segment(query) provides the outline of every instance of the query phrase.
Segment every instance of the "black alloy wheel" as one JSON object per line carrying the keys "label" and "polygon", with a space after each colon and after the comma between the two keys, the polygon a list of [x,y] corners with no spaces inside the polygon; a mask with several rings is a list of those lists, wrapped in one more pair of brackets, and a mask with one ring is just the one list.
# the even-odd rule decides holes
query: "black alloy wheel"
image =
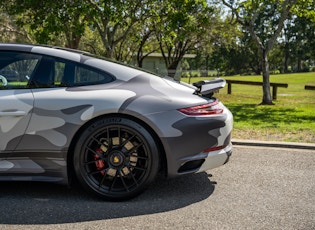
{"label": "black alloy wheel", "polygon": [[93,123],[83,132],[76,145],[74,156],[74,167],[76,175],[79,181],[85,189],[106,200],[123,200],[131,198],[142,192],[155,177],[159,168],[159,157],[157,145],[151,135],[143,126],[132,120],[121,117],[112,117],[108,118],[104,118]]}

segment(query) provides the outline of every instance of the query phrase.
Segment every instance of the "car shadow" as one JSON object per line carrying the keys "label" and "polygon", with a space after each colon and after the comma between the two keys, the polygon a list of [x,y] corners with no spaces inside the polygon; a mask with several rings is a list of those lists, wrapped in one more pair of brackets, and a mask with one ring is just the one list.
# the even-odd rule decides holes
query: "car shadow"
{"label": "car shadow", "polygon": [[204,173],[200,173],[167,180],[159,177],[146,191],[139,196],[131,200],[120,202],[110,202],[97,199],[84,192],[77,186],[69,189],[68,187],[49,183],[31,182],[0,182],[0,224],[57,224],[110,219],[151,214],[169,211],[185,207],[208,198],[214,191],[216,182],[210,180],[211,175]]}

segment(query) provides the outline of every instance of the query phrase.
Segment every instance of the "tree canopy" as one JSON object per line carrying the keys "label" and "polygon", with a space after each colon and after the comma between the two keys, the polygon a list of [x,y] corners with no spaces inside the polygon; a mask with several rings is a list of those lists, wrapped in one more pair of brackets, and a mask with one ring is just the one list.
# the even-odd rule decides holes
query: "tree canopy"
{"label": "tree canopy", "polygon": [[82,49],[100,55],[128,63],[132,62],[141,67],[144,59],[154,52],[161,53],[170,76],[174,75],[185,54],[192,53],[196,55],[195,60],[185,60],[186,68],[192,68],[206,75],[208,70],[216,70],[218,74],[261,74],[264,83],[262,104],[272,104],[269,83],[269,72],[315,71],[315,52],[313,48],[315,41],[315,4],[313,0],[218,0],[214,1],[200,0],[97,0],[47,0],[43,1],[31,0],[2,0],[0,7],[0,20],[1,42],[16,42],[48,44]]}

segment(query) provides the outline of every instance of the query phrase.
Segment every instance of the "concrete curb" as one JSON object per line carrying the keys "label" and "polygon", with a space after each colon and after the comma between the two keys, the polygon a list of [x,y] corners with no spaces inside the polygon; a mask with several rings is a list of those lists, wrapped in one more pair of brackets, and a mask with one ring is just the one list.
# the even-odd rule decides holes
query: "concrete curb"
{"label": "concrete curb", "polygon": [[267,147],[286,148],[302,149],[309,150],[315,150],[315,144],[309,143],[304,143],[286,142],[281,142],[263,141],[245,140],[236,139],[232,139],[232,144],[236,146],[238,145],[241,146],[250,146]]}

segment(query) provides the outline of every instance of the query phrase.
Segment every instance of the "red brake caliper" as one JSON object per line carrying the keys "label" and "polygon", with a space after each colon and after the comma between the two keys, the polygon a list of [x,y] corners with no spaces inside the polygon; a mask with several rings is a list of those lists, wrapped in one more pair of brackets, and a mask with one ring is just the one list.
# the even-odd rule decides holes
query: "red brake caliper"
{"label": "red brake caliper", "polygon": [[95,150],[97,151],[95,152],[99,153],[94,155],[94,160],[96,160],[96,162],[95,162],[97,170],[99,170],[102,175],[106,174],[105,173],[105,171],[103,170],[105,167],[104,161],[100,159],[99,155],[103,154],[103,151],[100,148]]}

